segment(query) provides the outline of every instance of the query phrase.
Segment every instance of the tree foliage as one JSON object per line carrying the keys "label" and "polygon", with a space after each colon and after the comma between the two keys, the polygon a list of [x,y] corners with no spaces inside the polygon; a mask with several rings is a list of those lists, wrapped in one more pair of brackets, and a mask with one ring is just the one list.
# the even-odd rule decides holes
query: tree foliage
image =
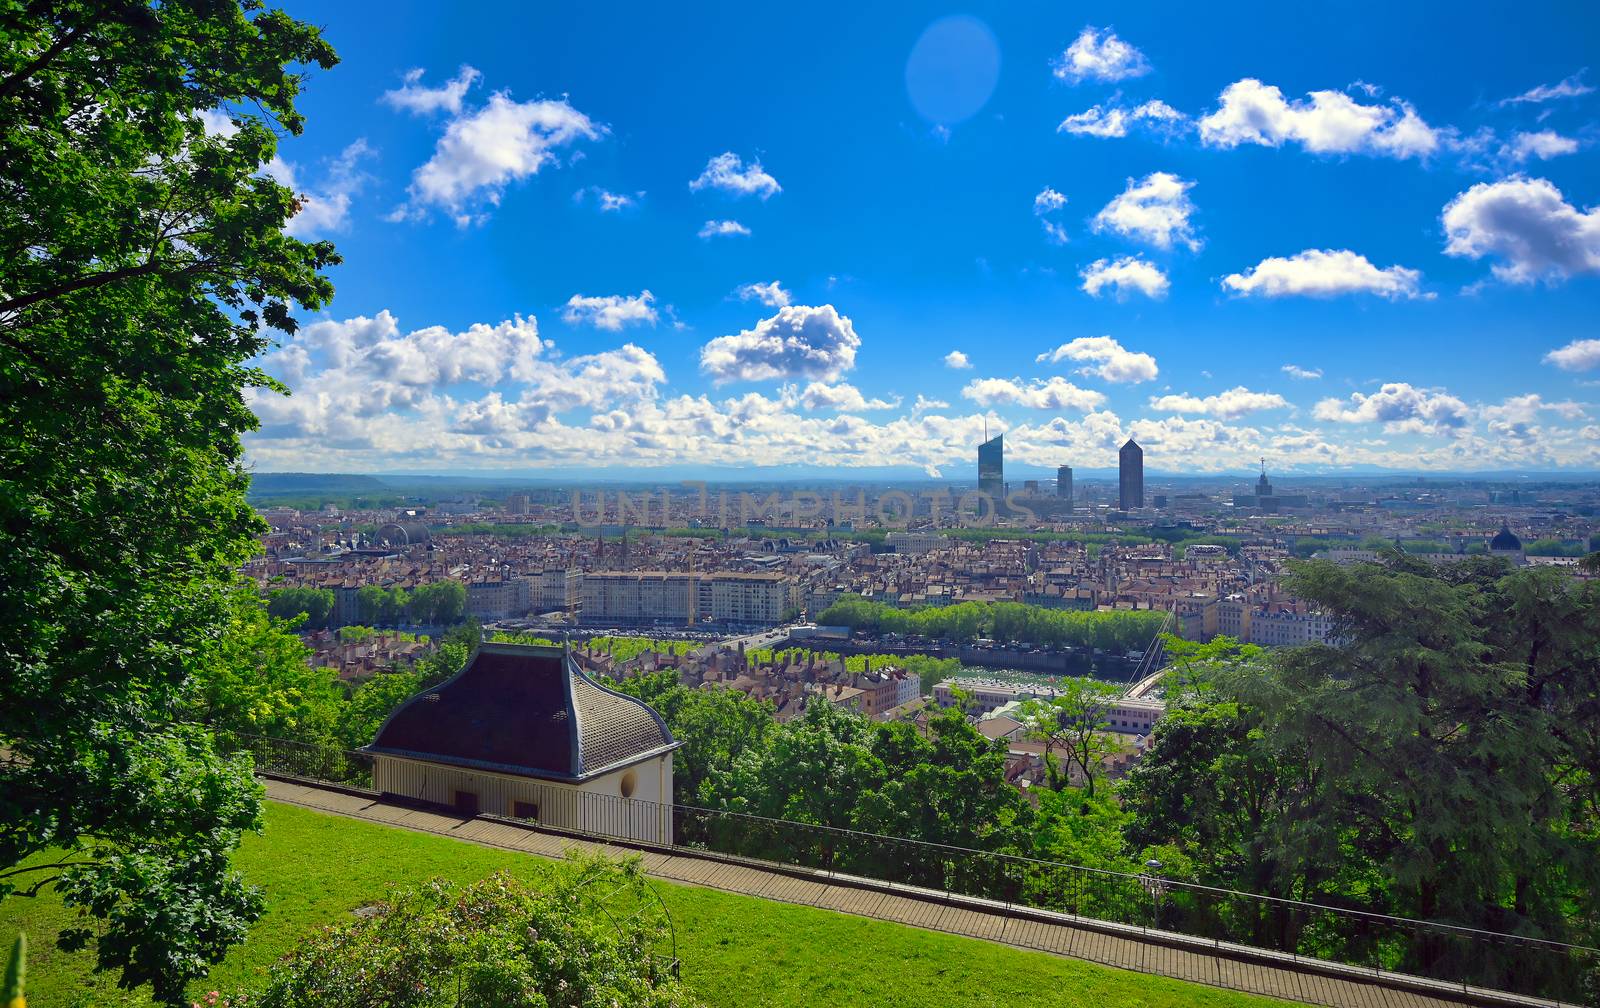
{"label": "tree foliage", "polygon": [[328,626],[335,606],[335,597],[332,590],[295,586],[276,590],[271,594],[267,609],[273,617],[282,620],[302,620],[301,624],[308,629],[323,629]]}
{"label": "tree foliage", "polygon": [[[1186,854],[1199,881],[1264,893],[1516,934],[1593,943],[1600,909],[1600,744],[1600,586],[1547,570],[1516,570],[1488,558],[1438,569],[1396,556],[1386,565],[1309,564],[1298,567],[1289,589],[1335,616],[1337,642],[1248,656],[1225,638],[1192,655],[1210,666],[1183,678],[1151,747],[1125,786],[1134,843],[1173,843]],[[1406,942],[1396,967],[1527,989],[1540,982],[1533,960],[1421,938]],[[1288,947],[1304,940],[1292,919],[1254,921],[1255,931]]]}
{"label": "tree foliage", "polygon": [[1144,648],[1162,625],[1166,613],[1146,611],[1064,611],[1008,602],[994,603],[962,602],[950,606],[901,609],[854,595],[844,595],[815,618],[820,624],[844,626],[873,633],[901,633],[966,642],[987,638],[1003,642],[1090,647],[1119,652]]}
{"label": "tree foliage", "polygon": [[657,1008],[690,1008],[697,1003],[671,974],[667,919],[636,859],[620,863],[574,855],[569,871],[549,871],[531,883],[502,872],[467,886],[439,880],[392,892],[357,921],[319,933],[273,970],[269,983],[254,1004],[261,1008],[432,1008],[441,1004],[468,1008],[604,1008],[613,1004]]}
{"label": "tree foliage", "polygon": [[[258,522],[246,504],[239,435],[256,424],[245,395],[275,385],[248,365],[276,332],[292,331],[291,307],[319,308],[332,293],[322,269],[337,260],[331,245],[301,243],[282,231],[297,197],[261,173],[281,132],[299,132],[300,66],[332,66],[335,56],[316,30],[255,2],[68,0],[47,4],[8,4],[0,12],[0,368],[0,708],[0,874],[0,897],[56,879],[65,900],[95,922],[66,932],[67,944],[95,946],[100,968],[120,970],[124,985],[151,984],[160,1000],[177,1002],[184,982],[221,957],[260,906],[226,864],[240,831],[258,824],[258,792],[247,760],[218,755],[209,732],[177,719],[193,706],[196,672],[219,656],[233,613],[233,570],[254,551]],[[59,868],[18,867],[23,859],[49,849],[63,850]],[[202,115],[233,121],[231,129],[208,134]]]}

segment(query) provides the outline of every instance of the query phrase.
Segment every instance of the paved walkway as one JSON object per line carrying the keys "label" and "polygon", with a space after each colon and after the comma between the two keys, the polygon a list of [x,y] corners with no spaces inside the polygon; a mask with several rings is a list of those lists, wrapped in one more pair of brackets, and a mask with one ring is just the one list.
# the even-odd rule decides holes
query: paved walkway
{"label": "paved walkway", "polygon": [[264,781],[269,799],[335,814],[557,859],[572,847],[642,855],[645,869],[652,877],[773,900],[812,906],[1077,958],[1119,968],[1235,990],[1339,1008],[1432,1008],[1469,1003],[1447,997],[1432,997],[1354,979],[1339,978],[1161,945],[1132,936],[1126,937],[1087,928],[986,911],[830,881],[825,874],[813,878],[699,857],[647,851],[546,833],[502,821],[471,819],[391,805],[339,791],[271,779]]}

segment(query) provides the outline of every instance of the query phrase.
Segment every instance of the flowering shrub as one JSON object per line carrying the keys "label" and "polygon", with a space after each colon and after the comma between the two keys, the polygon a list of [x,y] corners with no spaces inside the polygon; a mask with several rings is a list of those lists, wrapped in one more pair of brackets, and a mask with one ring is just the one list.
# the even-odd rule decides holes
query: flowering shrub
{"label": "flowering shrub", "polygon": [[553,871],[532,884],[502,872],[467,886],[436,879],[413,888],[397,889],[372,907],[372,914],[345,925],[326,928],[273,970],[269,984],[249,1008],[431,1008],[448,1005],[463,1008],[689,1008],[697,1004],[672,975],[667,918],[634,859],[626,863],[570,854],[569,871]]}

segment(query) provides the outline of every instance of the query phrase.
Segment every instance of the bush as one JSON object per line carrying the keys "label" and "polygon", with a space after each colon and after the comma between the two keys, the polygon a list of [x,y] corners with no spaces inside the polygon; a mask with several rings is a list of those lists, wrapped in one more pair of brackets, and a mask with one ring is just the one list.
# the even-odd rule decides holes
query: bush
{"label": "bush", "polygon": [[418,1008],[449,1005],[464,1008],[604,1008],[615,1005],[663,1008],[698,1004],[674,978],[667,917],[635,859],[623,863],[569,853],[570,864],[531,883],[502,872],[466,886],[437,879],[413,888],[397,889],[354,922],[319,933],[273,971],[266,989],[250,1002],[255,1008],[354,1008],[378,1004],[391,1008]]}

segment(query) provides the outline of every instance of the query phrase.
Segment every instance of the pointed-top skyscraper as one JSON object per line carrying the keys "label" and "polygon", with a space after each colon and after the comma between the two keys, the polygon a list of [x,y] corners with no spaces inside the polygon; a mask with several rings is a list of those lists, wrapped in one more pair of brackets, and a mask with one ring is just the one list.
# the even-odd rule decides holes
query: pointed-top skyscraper
{"label": "pointed-top skyscraper", "polygon": [[1005,498],[1003,464],[1003,434],[999,434],[979,445],[978,450],[978,489],[991,498],[997,508]]}
{"label": "pointed-top skyscraper", "polygon": [[1143,473],[1143,452],[1131,436],[1119,451],[1119,508],[1125,512],[1144,508]]}

